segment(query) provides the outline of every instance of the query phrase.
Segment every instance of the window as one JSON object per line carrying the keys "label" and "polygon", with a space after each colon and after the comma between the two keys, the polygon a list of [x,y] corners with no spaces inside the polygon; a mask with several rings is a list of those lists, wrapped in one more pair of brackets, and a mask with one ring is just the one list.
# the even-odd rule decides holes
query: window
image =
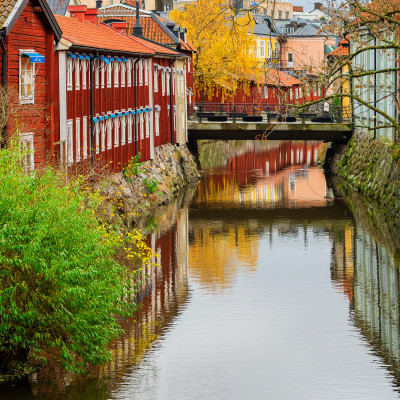
{"label": "window", "polygon": [[106,147],[105,148],[106,136],[106,123],[104,120],[101,124],[101,151],[104,152]]}
{"label": "window", "polygon": [[[126,118],[124,114],[121,118],[120,124],[121,128],[121,145],[125,145],[126,141]],[[124,113],[124,109],[123,112]]]}
{"label": "window", "polygon": [[122,62],[121,65],[121,87],[125,87],[126,83],[126,66],[125,62]]}
{"label": "window", "polygon": [[87,89],[87,72],[88,62],[86,59],[82,61],[82,88],[83,90]]}
{"label": "window", "polygon": [[119,146],[119,117],[116,117],[114,120],[114,146],[117,147]]}
{"label": "window", "polygon": [[133,60],[131,59],[129,59],[127,63],[127,86],[130,87],[131,87],[132,83],[132,64]]}
{"label": "window", "polygon": [[282,11],[279,11],[278,16],[279,14],[279,19],[282,19],[283,14]]}
{"label": "window", "polygon": [[72,58],[68,57],[67,62],[67,90],[72,90],[72,85],[73,77],[72,79],[73,67],[73,62]]}
{"label": "window", "polygon": [[66,148],[66,160],[68,165],[71,165],[73,162],[73,120],[68,120],[67,123],[67,129]]}
{"label": "window", "polygon": [[80,90],[80,68],[81,70],[80,60],[78,57],[75,61],[75,90]]}
{"label": "window", "polygon": [[264,98],[267,99],[268,99],[268,86],[264,86]]}
{"label": "window", "polygon": [[112,121],[111,117],[108,117],[106,124],[107,126],[107,149],[111,149],[112,147]]}
{"label": "window", "polygon": [[255,40],[253,43],[253,56],[256,57],[257,57],[257,43]]}
{"label": "window", "polygon": [[114,63],[110,62],[109,63],[107,66],[107,88],[111,88],[112,72],[112,64]]}
{"label": "window", "polygon": [[160,107],[158,106],[156,106],[155,113],[155,135],[158,136],[159,136],[160,130],[159,124],[160,120]]}
{"label": "window", "polygon": [[286,12],[286,19],[289,20],[290,18],[290,14],[287,10]]}
{"label": "window", "polygon": [[76,161],[79,162],[80,160],[81,147],[80,134],[80,118],[77,118],[76,121],[75,137],[76,153]]}
{"label": "window", "polygon": [[93,66],[95,70],[95,87],[98,88],[99,88],[100,84],[99,80],[100,78],[100,71],[101,65],[100,60],[96,60],[93,64]]}
{"label": "window", "polygon": [[143,60],[139,60],[138,64],[139,70],[139,85],[142,86],[143,84]]}
{"label": "window", "polygon": [[19,96],[20,104],[34,104],[34,91],[35,87],[34,82],[35,64],[31,62],[29,57],[21,54],[19,58],[20,64],[19,87]]}
{"label": "window", "polygon": [[139,115],[140,132],[140,140],[143,140],[144,138],[144,115],[143,110]]}
{"label": "window", "polygon": [[265,42],[266,41],[262,40],[260,42],[260,58],[265,58]]}
{"label": "window", "polygon": [[183,109],[181,112],[181,131],[184,132],[185,130],[185,112]]}
{"label": "window", "polygon": [[97,154],[100,152],[100,141],[99,143],[100,137],[100,122],[97,122],[94,126],[95,143],[94,143],[96,155]]}
{"label": "window", "polygon": [[20,135],[21,160],[24,167],[25,172],[28,173],[34,170],[34,133],[25,133]]}
{"label": "window", "polygon": [[115,61],[114,64],[114,87],[118,87],[119,83],[119,65],[118,61]]}
{"label": "window", "polygon": [[103,61],[100,63],[101,73],[101,88],[104,88],[105,84],[105,71],[107,67],[108,69],[107,63],[106,65],[105,61]]}
{"label": "window", "polygon": [[158,69],[156,65],[154,65],[154,92],[158,92]]}
{"label": "window", "polygon": [[151,113],[149,110],[146,114],[146,138],[149,138],[150,136],[150,123]]}
{"label": "window", "polygon": [[170,93],[170,82],[171,72],[169,71],[167,71],[166,75],[167,83],[166,81],[167,91],[167,95],[171,94]]}
{"label": "window", "polygon": [[287,68],[293,68],[293,53],[289,52],[291,53],[287,53]]}
{"label": "window", "polygon": [[133,118],[132,114],[129,114],[127,119],[128,129],[128,143],[131,143],[132,141],[132,132]]}
{"label": "window", "polygon": [[148,85],[149,81],[149,70],[148,65],[150,62],[150,60],[144,60],[144,64],[145,78],[145,85]]}
{"label": "window", "polygon": [[165,70],[163,67],[162,74],[162,95],[166,94],[165,93]]}
{"label": "window", "polygon": [[[88,142],[87,137],[88,137],[87,133],[88,125],[87,123],[88,119],[85,115],[82,120],[82,128],[83,146],[83,158],[86,159],[88,154],[88,150],[87,152],[88,146]],[[98,148],[98,139],[97,137],[96,145]]]}

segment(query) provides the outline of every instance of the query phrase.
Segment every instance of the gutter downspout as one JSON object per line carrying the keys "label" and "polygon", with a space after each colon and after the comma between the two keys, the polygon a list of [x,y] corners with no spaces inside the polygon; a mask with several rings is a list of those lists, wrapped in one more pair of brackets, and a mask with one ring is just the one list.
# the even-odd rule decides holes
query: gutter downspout
{"label": "gutter downspout", "polygon": [[93,78],[93,61],[98,58],[98,53],[97,51],[95,57],[91,56],[89,62],[89,69],[90,91],[90,148],[91,164],[92,170],[94,167],[94,128],[93,115],[94,99]]}
{"label": "gutter downspout", "polygon": [[[173,72],[171,67],[176,61],[176,57],[175,57],[171,60],[169,64],[170,72],[170,120],[171,140],[171,144],[174,145],[174,139],[173,120],[174,115],[173,102]],[[186,96],[186,92],[184,95]]]}
{"label": "gutter downspout", "polygon": [[[4,32],[0,32],[0,40],[1,38],[0,44],[2,51],[2,84],[7,94],[8,76],[8,67],[7,69],[8,61],[8,57],[6,48],[4,42],[4,38],[5,34]],[[8,124],[6,123],[2,130],[1,134],[0,143],[0,148],[4,148],[6,143],[7,128]],[[5,118],[7,121],[7,108],[5,108]]]}
{"label": "gutter downspout", "polygon": [[142,59],[141,55],[139,55],[139,56],[134,62],[134,103],[135,115],[134,119],[135,121],[134,132],[135,152],[135,157],[137,154],[137,66],[138,62]]}

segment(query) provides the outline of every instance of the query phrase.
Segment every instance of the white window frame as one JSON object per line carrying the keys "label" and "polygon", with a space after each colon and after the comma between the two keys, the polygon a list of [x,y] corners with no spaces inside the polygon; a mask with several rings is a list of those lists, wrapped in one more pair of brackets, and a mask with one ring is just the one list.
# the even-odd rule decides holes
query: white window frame
{"label": "white window frame", "polygon": [[171,73],[168,69],[167,71],[166,74],[166,78],[167,82],[166,80],[167,95],[170,95],[170,79]]}
{"label": "white window frame", "polygon": [[[34,104],[35,100],[35,63],[31,62],[29,57],[22,54],[28,52],[34,52],[36,51],[31,49],[29,50],[19,50],[19,104]],[[27,83],[26,86],[31,85],[31,94],[28,96],[22,96],[22,64],[25,60],[28,65],[30,64],[31,83]],[[25,73],[25,79],[28,77]]]}
{"label": "white window frame", "polygon": [[74,62],[75,66],[75,90],[80,90],[80,78],[81,66],[80,59],[81,58],[77,57]]}
{"label": "white window frame", "polygon": [[121,77],[120,79],[121,83],[121,87],[125,87],[126,85],[126,62],[123,61],[121,64],[121,68],[120,69],[121,73]]}
{"label": "white window frame", "polygon": [[155,108],[155,136],[159,136],[160,134],[160,108],[161,107],[157,106]]}
{"label": "white window frame", "polygon": [[100,150],[100,122],[96,122],[94,125],[94,131],[95,143],[93,143],[93,145],[95,148],[95,153],[98,154],[99,154]]}
{"label": "white window frame", "polygon": [[103,153],[106,149],[106,133],[107,127],[106,122],[104,119],[101,123],[100,127],[101,129],[101,150]]}
{"label": "white window frame", "polygon": [[158,92],[158,66],[156,65],[154,65],[154,89],[153,87],[154,92]]}
{"label": "white window frame", "polygon": [[101,73],[101,88],[104,88],[105,86],[106,73],[107,65],[105,61],[103,59],[101,63],[100,62],[101,69],[100,67]]}
{"label": "white window frame", "polygon": [[107,131],[107,150],[110,150],[112,147],[112,119],[109,115],[109,117],[106,121]]}
{"label": "white window frame", "polygon": [[120,123],[119,118],[117,115],[114,119],[114,146],[115,148],[119,147],[119,127]]}
{"label": "white window frame", "polygon": [[[294,57],[293,52],[287,52],[287,68],[293,68],[294,66]],[[289,54],[291,57],[291,61],[289,61]]]}
{"label": "white window frame", "polygon": [[100,80],[99,82],[100,76],[100,60],[95,60],[94,64],[93,62],[93,66],[95,73],[95,87],[98,89],[100,86]]}
{"label": "white window frame", "polygon": [[130,87],[132,86],[132,64],[133,60],[132,59],[128,59],[127,66],[127,86]]}
{"label": "white window frame", "polygon": [[114,88],[118,88],[119,86],[119,63],[120,62],[116,61],[114,63]]}
{"label": "white window frame", "polygon": [[126,119],[125,112],[126,111],[122,110],[123,115],[122,115],[120,123],[121,131],[121,146],[126,144]]}
{"label": "white window frame", "polygon": [[87,152],[88,146],[88,118],[87,116],[83,116],[82,121],[82,128],[83,146],[82,152],[83,154],[83,159],[86,159],[88,154],[88,150]]}
{"label": "white window frame", "polygon": [[67,60],[67,91],[72,91],[73,87],[73,59],[70,57],[68,57]]}
{"label": "white window frame", "polygon": [[112,78],[112,66],[113,62],[110,61],[109,64],[106,64],[107,68],[107,88],[111,88],[112,86],[112,82],[111,84]]}
{"label": "white window frame", "polygon": [[149,138],[150,136],[150,123],[151,113],[149,110],[146,114],[146,138]]}
{"label": "white window frame", "polygon": [[140,134],[140,140],[143,140],[144,138],[144,115],[143,111],[139,114],[139,118]]}
{"label": "white window frame", "polygon": [[66,147],[65,145],[66,151],[66,157],[67,165],[71,165],[73,162],[73,120],[71,120],[73,119],[67,120],[67,130]]}
{"label": "white window frame", "polygon": [[264,40],[260,40],[260,58],[265,58],[265,42]]}
{"label": "white window frame", "polygon": [[[133,115],[130,113],[128,116],[127,120],[128,130],[128,143],[132,143],[132,134],[133,120]],[[130,111],[129,109],[128,111]]]}
{"label": "white window frame", "polygon": [[162,74],[162,95],[165,95],[165,70],[163,67]]}
{"label": "white window frame", "polygon": [[85,59],[85,60],[82,61],[82,89],[85,90],[87,89],[87,70],[89,69],[88,66],[89,61]]}
{"label": "white window frame", "polygon": [[145,77],[144,75],[145,81],[145,82],[146,87],[149,83],[149,70],[148,65],[150,61],[151,60],[144,60],[144,67]]}
{"label": "white window frame", "polygon": [[81,131],[80,126],[81,128],[80,122],[80,118],[76,118],[75,123],[75,142],[76,158],[76,162],[79,162],[81,157],[80,155],[81,151],[81,144],[80,137]]}
{"label": "white window frame", "polygon": [[264,87],[264,98],[267,99],[268,99],[268,87],[266,84]]}
{"label": "white window frame", "polygon": [[138,63],[138,68],[139,66],[138,70],[139,78],[139,86],[143,86],[143,61],[141,58]]}
{"label": "white window frame", "polygon": [[26,173],[32,172],[34,169],[34,133],[32,132],[27,132],[29,133],[24,133],[20,134],[20,142],[21,152],[27,153],[25,154],[24,155],[24,159],[23,164],[25,172]]}

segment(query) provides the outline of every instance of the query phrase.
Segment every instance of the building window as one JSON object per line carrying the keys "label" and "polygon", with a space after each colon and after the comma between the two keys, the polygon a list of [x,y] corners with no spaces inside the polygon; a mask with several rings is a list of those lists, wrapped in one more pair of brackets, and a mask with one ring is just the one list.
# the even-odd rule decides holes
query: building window
{"label": "building window", "polygon": [[67,90],[72,90],[73,86],[73,59],[68,57],[67,62]]}
{"label": "building window", "polygon": [[163,67],[162,74],[162,95],[166,94],[165,93],[165,70]]}
{"label": "building window", "polygon": [[[88,138],[87,131],[88,126],[87,124],[87,120],[88,122],[87,116],[84,116],[82,119],[82,130],[83,144],[83,148],[82,150],[83,154],[83,158],[86,159],[88,154],[88,150],[87,152],[88,147],[88,143],[87,136]],[[99,142],[96,142],[96,146],[97,144]]]}
{"label": "building window", "polygon": [[107,63],[106,65],[105,61],[102,61],[100,65],[101,71],[101,88],[104,88],[105,86],[105,71],[107,67],[108,69]]}
{"label": "building window", "polygon": [[148,65],[150,62],[150,60],[144,60],[145,79],[145,85],[148,85],[149,81],[149,69]]}
{"label": "building window", "polygon": [[19,96],[20,104],[34,104],[35,77],[35,63],[31,62],[29,57],[21,54],[19,58],[20,63],[19,86]]}
{"label": "building window", "polygon": [[76,127],[75,131],[75,135],[76,153],[76,161],[79,162],[80,160],[81,147],[80,134],[80,118],[77,118],[76,121],[75,127]]}
{"label": "building window", "polygon": [[114,62],[114,87],[118,87],[119,83],[119,64],[116,60],[116,62]]}
{"label": "building window", "polygon": [[267,57],[270,58],[272,57],[272,45],[271,41],[268,41],[267,44]]}
{"label": "building window", "polygon": [[264,98],[267,99],[268,99],[268,86],[264,86]]}
{"label": "building window", "polygon": [[143,84],[143,60],[139,60],[138,64],[139,68],[139,85],[142,86]]}
{"label": "building window", "polygon": [[106,125],[107,123],[107,149],[111,149],[112,147],[112,120],[110,116],[107,120]]}
{"label": "building window", "polygon": [[282,11],[279,11],[278,14],[279,17],[277,18],[282,19],[283,14]]}
{"label": "building window", "polygon": [[121,65],[121,87],[125,87],[126,81],[126,66],[125,62],[122,62]]}
{"label": "building window", "polygon": [[75,90],[80,90],[80,74],[81,64],[79,59],[78,57],[75,61]]}
{"label": "building window", "polygon": [[26,174],[34,170],[34,133],[25,133],[20,135],[21,160]]}
{"label": "building window", "polygon": [[132,81],[132,64],[133,60],[131,59],[129,59],[127,63],[127,86],[130,87],[131,87]]}
{"label": "building window", "polygon": [[158,136],[159,136],[160,132],[160,110],[159,106],[155,106],[157,107],[155,110],[155,135]]}
{"label": "building window", "polygon": [[94,146],[96,154],[98,154],[100,151],[100,123],[98,122],[94,125],[94,129],[95,143],[91,144]]}
{"label": "building window", "polygon": [[112,62],[109,62],[108,66],[107,64],[107,88],[111,88],[112,84],[111,86],[112,76]]}
{"label": "building window", "polygon": [[150,136],[150,123],[151,113],[149,110],[146,114],[146,138],[149,138]]}
{"label": "building window", "polygon": [[287,10],[286,12],[286,19],[289,20],[290,18],[290,14]]}
{"label": "building window", "polygon": [[128,143],[131,143],[132,141],[132,132],[133,118],[132,114],[129,114],[128,117],[128,122],[127,120],[128,128]]}
{"label": "building window", "polygon": [[87,72],[88,62],[86,59],[82,61],[82,88],[83,90],[87,89]]}
{"label": "building window", "polygon": [[106,128],[107,126],[105,121],[101,123],[101,151],[104,152],[106,148],[105,144],[106,142]]}
{"label": "building window", "polygon": [[[125,145],[126,141],[126,118],[124,114],[123,117],[122,115],[120,123],[121,129],[121,145]],[[124,113],[124,109],[123,112]]]}
{"label": "building window", "polygon": [[114,121],[114,146],[117,147],[119,146],[119,117],[116,117]]}
{"label": "building window", "polygon": [[293,68],[294,65],[293,60],[293,53],[289,52],[291,53],[287,53],[287,68]]}
{"label": "building window", "polygon": [[266,41],[262,40],[260,42],[260,58],[265,58],[265,42]]}
{"label": "building window", "polygon": [[144,114],[142,111],[139,115],[140,132],[140,140],[143,140],[144,138]]}
{"label": "building window", "polygon": [[99,60],[96,60],[93,64],[93,66],[95,70],[95,87],[98,89],[100,85],[99,86],[100,72],[100,67],[101,65]]}
{"label": "building window", "polygon": [[73,163],[73,120],[68,120],[67,123],[67,129],[66,148],[66,156],[67,164],[70,165]]}
{"label": "building window", "polygon": [[154,92],[158,92],[158,69],[156,65],[154,65]]}
{"label": "building window", "polygon": [[167,90],[167,95],[171,94],[170,93],[170,80],[171,72],[167,71],[166,76],[166,80],[167,80],[166,84]]}

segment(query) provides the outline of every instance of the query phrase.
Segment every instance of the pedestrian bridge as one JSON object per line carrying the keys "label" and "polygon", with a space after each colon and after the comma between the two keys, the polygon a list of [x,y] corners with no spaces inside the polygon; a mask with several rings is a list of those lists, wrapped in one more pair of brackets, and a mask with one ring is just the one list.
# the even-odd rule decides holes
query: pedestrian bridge
{"label": "pedestrian bridge", "polygon": [[212,139],[217,140],[313,140],[329,142],[347,143],[352,135],[352,124],[348,123],[332,123],[302,122],[279,122],[273,123],[265,121],[255,123],[253,122],[239,122],[227,121],[223,122],[199,121],[188,121],[188,135],[189,141],[194,140]]}

